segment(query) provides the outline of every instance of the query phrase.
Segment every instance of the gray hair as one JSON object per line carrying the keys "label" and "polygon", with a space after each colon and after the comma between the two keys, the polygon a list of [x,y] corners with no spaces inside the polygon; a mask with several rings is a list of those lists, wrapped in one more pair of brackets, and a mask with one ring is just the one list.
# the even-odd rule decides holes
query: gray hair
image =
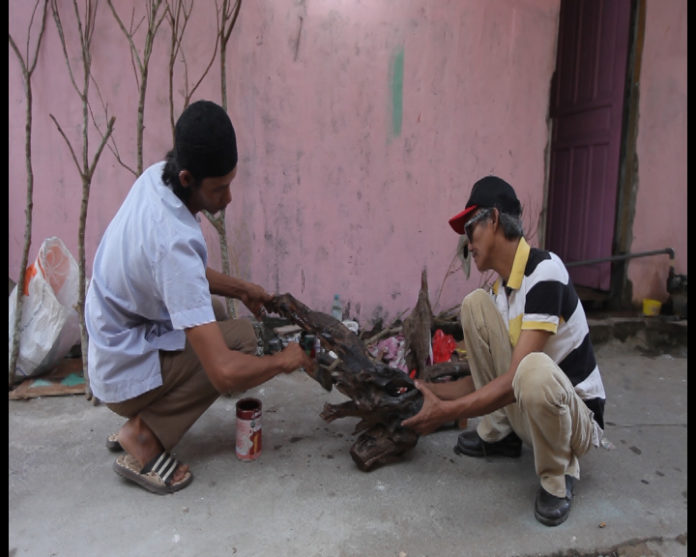
{"label": "gray hair", "polygon": [[523,230],[523,226],[521,218],[521,215],[512,215],[507,213],[503,213],[499,211],[500,223],[504,233],[505,238],[509,240],[520,238],[524,235]]}

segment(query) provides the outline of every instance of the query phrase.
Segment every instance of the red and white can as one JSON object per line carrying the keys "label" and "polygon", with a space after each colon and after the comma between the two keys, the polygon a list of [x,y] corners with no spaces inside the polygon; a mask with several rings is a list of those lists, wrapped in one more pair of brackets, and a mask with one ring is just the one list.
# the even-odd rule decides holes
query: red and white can
{"label": "red and white can", "polygon": [[248,461],[255,460],[260,454],[262,446],[262,433],[261,424],[262,406],[261,401],[255,398],[242,398],[236,404],[236,445],[235,450],[237,458],[243,461]]}

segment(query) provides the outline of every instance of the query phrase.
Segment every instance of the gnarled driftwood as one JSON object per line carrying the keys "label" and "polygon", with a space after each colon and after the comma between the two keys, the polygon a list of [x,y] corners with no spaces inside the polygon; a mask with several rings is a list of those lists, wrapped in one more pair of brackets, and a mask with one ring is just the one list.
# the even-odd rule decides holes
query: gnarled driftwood
{"label": "gnarled driftwood", "polygon": [[397,458],[417,444],[418,434],[401,426],[401,421],[417,413],[422,404],[422,394],[415,387],[412,380],[402,371],[372,359],[360,338],[338,320],[327,314],[310,309],[287,292],[274,298],[266,307],[269,311],[279,314],[299,326],[305,331],[316,335],[324,349],[332,351],[339,357],[336,361],[324,353],[320,354],[314,377],[325,389],[330,390],[334,384],[339,391],[351,398],[347,402],[337,405],[326,403],[321,415],[328,422],[348,415],[361,418],[355,429],[354,434],[361,433],[349,452],[360,470],[368,471]]}
{"label": "gnarled driftwood", "polygon": [[[351,399],[339,405],[326,403],[320,416],[327,421],[348,416],[360,417],[353,434],[359,434],[349,453],[361,471],[369,471],[398,459],[417,444],[419,434],[400,425],[403,420],[417,413],[422,405],[422,395],[408,374],[371,357],[363,341],[340,321],[325,313],[313,311],[288,293],[274,297],[265,307],[270,311],[278,314],[296,324],[305,332],[315,334],[326,351],[319,354],[317,368],[312,376],[328,391],[334,386]],[[451,363],[426,366],[430,343],[430,331],[432,316],[427,296],[427,278],[424,270],[418,302],[404,324],[409,369],[415,369],[418,377],[426,381],[435,381],[444,375],[468,374],[468,367],[464,364]],[[339,358],[333,359],[327,351],[333,351]]]}

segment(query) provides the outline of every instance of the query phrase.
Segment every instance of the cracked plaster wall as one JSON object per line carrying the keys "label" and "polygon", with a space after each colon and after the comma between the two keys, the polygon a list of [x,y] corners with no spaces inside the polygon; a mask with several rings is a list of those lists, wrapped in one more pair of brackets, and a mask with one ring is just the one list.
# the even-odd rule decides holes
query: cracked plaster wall
{"label": "cracked plaster wall", "polygon": [[[389,320],[416,303],[422,267],[427,266],[431,301],[436,312],[458,305],[464,294],[485,280],[474,268],[468,280],[460,270],[450,275],[458,239],[446,221],[464,206],[473,181],[494,172],[514,184],[524,206],[527,231],[534,231],[542,203],[549,89],[554,66],[559,2],[542,0],[461,1],[367,0],[312,0],[244,2],[227,50],[228,110],[237,130],[240,162],[227,215],[227,232],[233,263],[240,276],[272,291],[288,291],[316,309],[328,311],[334,292],[350,304],[350,314],[364,324],[379,317]],[[50,15],[35,75],[33,149],[35,179],[32,261],[43,238],[57,234],[77,256],[77,233],[81,192],[79,176],[49,114],[53,114],[79,146],[81,105],[70,85],[55,26]],[[103,2],[97,14],[93,62],[94,76],[117,124],[114,136],[121,158],[134,167],[137,91],[126,40]],[[26,181],[24,163],[24,97],[18,61],[9,53],[9,271],[16,280],[23,242]],[[159,161],[171,146],[167,83],[168,31],[164,25],[157,36],[151,60],[145,115],[144,166]],[[95,173],[90,199],[86,238],[87,276],[101,235],[135,178],[120,165],[110,151],[105,151]],[[190,84],[197,80],[212,51],[215,24],[212,11],[198,7],[187,29],[184,42]],[[10,32],[23,45],[32,3],[13,1],[10,6]],[[217,61],[193,98],[221,99]],[[212,266],[219,268],[220,260],[216,234],[202,218]],[[183,106],[184,72],[180,62],[176,68],[175,107],[178,114]],[[117,2],[122,17],[127,18],[131,6],[141,11],[140,2]],[[75,40],[66,3],[59,3],[65,15],[68,40]],[[104,118],[95,95],[94,112],[103,124]],[[95,148],[99,138],[92,130],[89,144]]]}

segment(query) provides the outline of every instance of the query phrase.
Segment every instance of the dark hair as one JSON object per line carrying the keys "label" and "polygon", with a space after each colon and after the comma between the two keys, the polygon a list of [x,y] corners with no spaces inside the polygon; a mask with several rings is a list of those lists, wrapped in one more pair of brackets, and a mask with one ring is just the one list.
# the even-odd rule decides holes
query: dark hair
{"label": "dark hair", "polygon": [[161,176],[164,183],[169,186],[177,197],[186,203],[194,189],[200,186],[201,179],[195,178],[192,187],[183,187],[179,179],[179,173],[181,170],[177,162],[174,154],[174,150],[170,150],[166,155],[165,164]]}
{"label": "dark hair", "polygon": [[167,153],[162,178],[165,184],[169,185],[177,196],[184,201],[189,198],[191,190],[182,186],[179,179],[179,173],[183,170],[189,171],[194,179],[194,187],[198,187],[204,178],[223,176],[232,171],[237,165],[238,157],[235,131],[230,119],[222,107],[210,101],[200,100],[189,105],[180,116],[175,127],[173,149]]}

